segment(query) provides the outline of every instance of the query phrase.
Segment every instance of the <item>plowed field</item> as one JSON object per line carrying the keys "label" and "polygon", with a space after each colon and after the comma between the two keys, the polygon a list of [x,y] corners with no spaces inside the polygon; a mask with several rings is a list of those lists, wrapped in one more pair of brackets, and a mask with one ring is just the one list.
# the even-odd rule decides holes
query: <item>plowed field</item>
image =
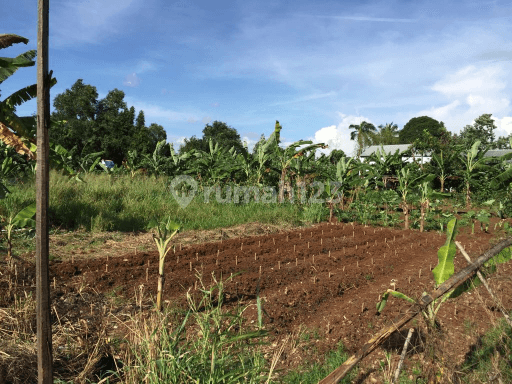
{"label": "plowed field", "polygon": [[[381,294],[388,288],[394,288],[416,299],[425,291],[433,291],[433,280],[431,271],[437,263],[437,251],[445,242],[445,234],[336,223],[324,223],[313,227],[257,236],[234,238],[194,245],[175,243],[176,248],[168,254],[165,265],[166,275],[164,297],[169,302],[184,303],[184,293],[197,290],[199,275],[205,285],[210,284],[212,273],[218,279],[237,274],[226,286],[227,303],[255,304],[257,293],[263,298],[265,313],[263,321],[277,339],[282,335],[294,333],[300,328],[314,330],[318,337],[315,347],[318,357],[341,341],[350,352],[354,352],[374,334],[409,306],[404,300],[390,299],[384,312],[379,316],[376,312],[376,304]],[[51,279],[56,285],[52,296],[61,320],[75,321],[101,309],[99,303],[79,309],[67,297],[90,288],[98,295],[113,293],[131,298],[143,288],[145,294],[155,297],[157,284],[158,252],[138,252],[131,249],[116,256],[51,263]],[[460,363],[478,337],[500,315],[487,293],[480,287],[470,293],[448,302],[440,309],[439,316],[444,342],[449,343],[453,362]],[[494,221],[489,234],[477,229],[473,236],[466,227],[460,230],[457,239],[473,259],[492,246],[504,234],[492,231]],[[512,307],[512,288],[509,265],[504,264],[490,279],[491,285],[509,311]],[[301,356],[284,353],[281,363],[282,367],[294,365],[301,361]],[[256,308],[252,306],[244,313],[250,322],[256,319]],[[459,253],[456,258],[456,271],[467,265]],[[365,363],[369,364],[377,358],[377,354]],[[473,333],[468,333],[468,323],[472,326]]]}

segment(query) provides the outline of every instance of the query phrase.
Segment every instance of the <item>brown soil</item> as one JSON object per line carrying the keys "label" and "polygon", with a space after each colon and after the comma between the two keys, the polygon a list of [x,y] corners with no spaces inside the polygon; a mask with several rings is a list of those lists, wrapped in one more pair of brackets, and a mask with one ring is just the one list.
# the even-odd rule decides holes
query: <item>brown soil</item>
{"label": "brown soil", "polygon": [[[166,274],[164,297],[168,302],[183,304],[185,292],[195,292],[199,275],[205,285],[210,284],[213,273],[218,280],[239,273],[226,287],[228,303],[255,304],[257,293],[263,298],[265,312],[264,323],[277,340],[284,335],[296,333],[305,328],[316,334],[313,353],[306,357],[299,353],[284,353],[280,367],[296,366],[307,358],[318,358],[341,341],[351,354],[410,305],[402,300],[391,298],[380,317],[376,312],[376,304],[381,294],[389,288],[395,288],[413,298],[419,298],[423,291],[433,291],[433,277],[431,271],[437,264],[437,251],[445,242],[445,234],[336,223],[324,223],[313,227],[277,232],[270,228],[262,228],[260,234],[248,237],[233,237],[233,231],[211,231],[208,243],[192,244],[194,239],[206,237],[195,234],[182,234],[167,257],[165,267]],[[100,308],[100,301],[78,308],[78,298],[88,291],[103,297],[108,294],[132,298],[142,290],[154,298],[156,293],[158,262],[158,252],[138,251],[136,246],[117,251],[118,255],[52,262],[50,279],[56,285],[52,297],[61,321],[77,322]],[[461,363],[479,337],[501,315],[482,286],[445,303],[439,312],[439,320],[442,336],[439,340],[440,347],[450,347],[447,365],[456,366]],[[492,231],[494,220],[489,234],[477,229],[472,236],[467,228],[462,228],[456,238],[474,259],[496,242],[503,233]],[[512,288],[509,265],[503,264],[490,278],[491,286],[507,310],[512,310]],[[382,361],[382,349],[364,361],[365,373],[359,381],[377,375],[377,361]],[[244,313],[250,322],[256,320],[256,308],[253,304]],[[422,338],[426,335],[420,318],[413,323]],[[467,265],[459,252],[456,257],[456,271]],[[396,338],[396,345],[388,342],[387,349],[403,345],[403,338]],[[33,278],[32,268],[24,268],[25,278]],[[220,239],[212,239],[212,233],[219,234]],[[247,231],[239,231],[240,236]]]}

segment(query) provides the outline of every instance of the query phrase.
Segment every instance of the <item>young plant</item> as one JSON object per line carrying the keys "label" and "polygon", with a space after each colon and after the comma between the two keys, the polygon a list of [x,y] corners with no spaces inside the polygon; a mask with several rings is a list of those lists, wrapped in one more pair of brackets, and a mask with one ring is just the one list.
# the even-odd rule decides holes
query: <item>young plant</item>
{"label": "young plant", "polygon": [[19,229],[27,227],[34,228],[36,224],[34,219],[32,219],[36,212],[36,205],[35,203],[26,207],[20,211],[16,214],[11,214],[7,217],[2,218],[6,221],[5,227],[7,234],[7,257],[8,261],[12,261],[12,233],[13,229]]}
{"label": "young plant", "polygon": [[[446,243],[438,250],[438,264],[432,271],[435,281],[437,287],[450,278],[454,273],[454,259],[456,252],[455,237],[456,225],[457,219],[452,219],[447,226],[447,236]],[[453,291],[433,301],[422,313],[428,325],[432,328],[436,328],[436,317],[442,303],[446,301],[449,298],[455,296]],[[388,289],[383,295],[381,301],[377,303],[377,311],[380,313],[384,308],[390,295],[400,298],[415,304],[415,300],[400,292],[390,289]],[[457,289],[457,295],[463,292],[459,289]]]}
{"label": "young plant", "polygon": [[488,231],[490,220],[490,213],[487,211],[482,209],[477,215],[476,218],[480,223],[480,230],[483,231],[483,226],[485,223],[485,232],[489,232]]}
{"label": "young plant", "polygon": [[474,234],[475,222],[476,217],[477,219],[476,212],[471,210],[471,211],[466,212],[464,215],[464,217],[468,218],[471,222],[472,234]]}
{"label": "young plant", "polygon": [[178,233],[180,226],[168,217],[166,221],[158,222],[154,220],[150,223],[150,226],[157,229],[158,234],[153,236],[159,252],[159,270],[157,294],[157,309],[162,312],[162,293],[165,280],[164,273],[164,269],[165,257],[171,248],[168,245],[172,238]]}
{"label": "young plant", "polygon": [[420,199],[419,197],[420,207],[420,232],[424,231],[425,216],[429,209],[431,204],[431,200],[438,198],[449,197],[449,194],[440,193],[433,190],[430,185],[431,181],[435,178],[435,175],[430,174],[424,179],[419,186],[419,191]]}

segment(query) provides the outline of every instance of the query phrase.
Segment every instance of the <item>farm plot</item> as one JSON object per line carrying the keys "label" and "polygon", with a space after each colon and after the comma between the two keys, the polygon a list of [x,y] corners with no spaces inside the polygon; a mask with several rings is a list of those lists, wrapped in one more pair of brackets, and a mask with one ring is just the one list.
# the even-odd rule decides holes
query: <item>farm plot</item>
{"label": "farm plot", "polygon": [[[198,245],[186,245],[175,242],[176,249],[167,255],[164,299],[172,303],[185,303],[185,292],[196,293],[202,284],[209,285],[213,273],[218,280],[236,275],[226,287],[226,298],[228,303],[240,302],[246,305],[255,303],[258,293],[263,300],[264,315],[263,322],[276,336],[296,332],[299,327],[315,330],[320,336],[316,346],[319,354],[334,347],[341,340],[351,353],[408,306],[401,300],[391,299],[383,313],[377,317],[375,304],[386,288],[394,288],[412,297],[419,298],[422,292],[433,290],[432,268],[437,264],[437,249],[446,242],[444,234],[369,227],[342,223],[317,225],[313,227],[267,235],[230,239]],[[98,293],[116,292],[121,295],[131,297],[142,291],[155,297],[157,284],[158,252],[130,252],[116,257],[54,263],[51,269],[51,277],[56,282],[57,290],[74,291],[79,287],[91,287]],[[483,292],[484,308],[468,294],[447,303],[438,314],[440,322],[452,347],[454,359],[460,362],[472,341],[463,331],[463,324],[472,323],[479,331],[489,326],[489,309],[494,306]],[[475,257],[488,248],[496,235],[482,232],[472,235],[463,228],[457,238],[465,247],[470,256]],[[507,309],[512,307],[511,284],[501,284],[502,275],[494,275],[498,293]],[[255,304],[243,312],[249,321],[254,321],[257,317]],[[466,263],[459,254],[456,258],[456,270],[465,267]],[[90,307],[82,312],[101,310]],[[285,366],[295,362],[283,361]]]}

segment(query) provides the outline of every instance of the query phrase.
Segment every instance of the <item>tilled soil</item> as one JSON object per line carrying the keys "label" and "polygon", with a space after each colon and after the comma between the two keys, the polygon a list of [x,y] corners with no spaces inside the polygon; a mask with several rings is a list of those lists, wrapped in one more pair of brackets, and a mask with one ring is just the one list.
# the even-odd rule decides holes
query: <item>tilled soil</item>
{"label": "tilled soil", "polygon": [[[337,223],[323,223],[310,228],[190,245],[175,244],[175,251],[171,250],[166,258],[164,299],[172,303],[184,303],[185,293],[198,290],[198,275],[206,286],[211,283],[213,273],[217,279],[225,279],[235,273],[234,280],[225,286],[227,303],[255,304],[257,295],[263,299],[265,325],[277,337],[296,332],[301,326],[313,331],[319,336],[315,346],[318,357],[342,342],[351,354],[410,305],[404,301],[391,298],[382,314],[376,314],[376,304],[386,289],[392,288],[418,299],[424,291],[430,292],[434,289],[432,270],[437,264],[437,251],[446,242],[445,234]],[[52,297],[76,295],[86,287],[90,287],[98,294],[114,294],[131,298],[143,288],[145,293],[155,296],[156,292],[159,256],[157,252],[139,252],[132,249],[116,257],[86,259],[51,263],[51,278],[57,288]],[[443,304],[438,315],[442,333],[442,342],[448,344],[453,364],[460,364],[478,338],[501,315],[485,290],[481,287]],[[503,236],[502,232],[485,233],[477,229],[473,236],[467,228],[463,228],[456,237],[473,259],[489,248]],[[509,265],[503,263],[490,278],[491,285],[507,310],[512,310],[512,288]],[[302,358],[283,355],[282,367],[296,365]],[[252,304],[244,313],[250,322],[256,320],[256,306]],[[455,272],[468,265],[459,252],[455,259]],[[92,306],[75,313],[75,320],[96,308]],[[414,323],[421,337],[420,319]],[[63,312],[69,311],[61,304],[56,310]],[[397,338],[397,346],[403,344],[403,339]],[[60,313],[62,319],[67,313]]]}

